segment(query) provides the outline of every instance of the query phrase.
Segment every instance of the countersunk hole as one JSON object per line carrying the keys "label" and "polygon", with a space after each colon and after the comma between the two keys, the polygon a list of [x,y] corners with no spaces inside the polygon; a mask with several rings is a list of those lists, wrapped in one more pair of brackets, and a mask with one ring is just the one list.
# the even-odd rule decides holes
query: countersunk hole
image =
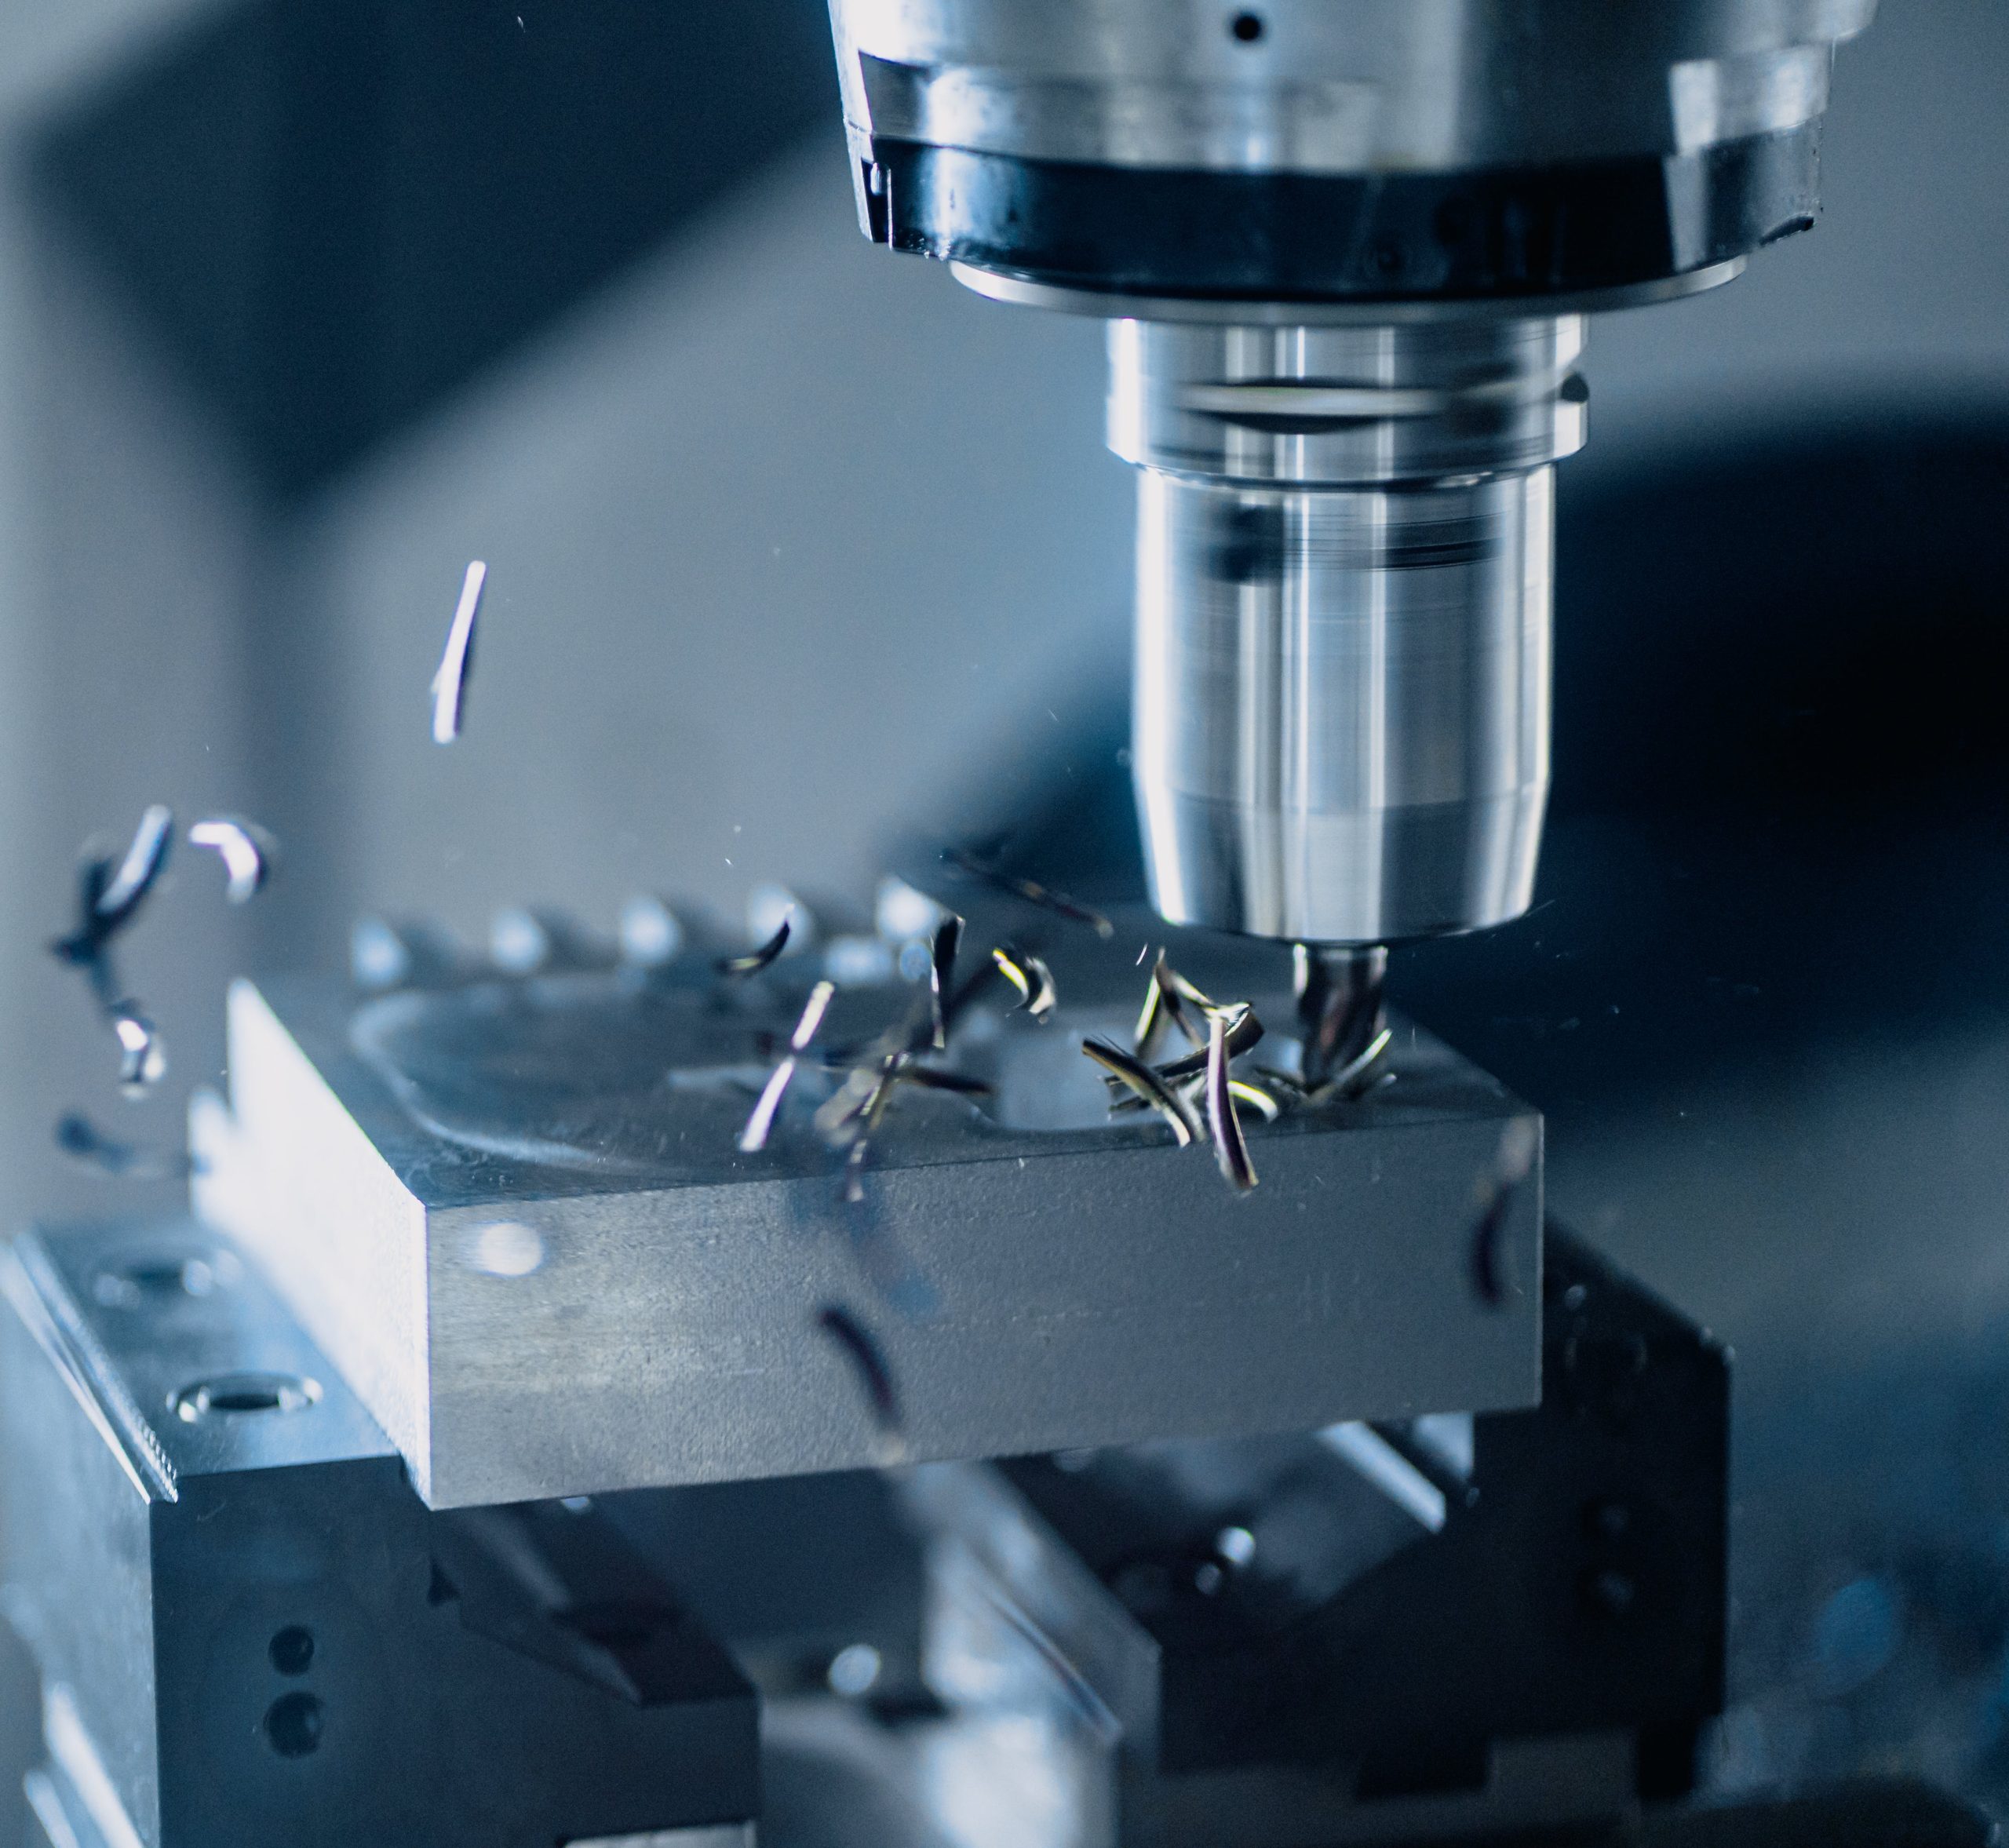
{"label": "countersunk hole", "polygon": [[304,1692],[293,1692],[280,1697],[268,1708],[263,1720],[263,1730],[270,1748],[282,1758],[297,1759],[309,1755],[318,1749],[324,1728],[324,1708],[318,1697]]}
{"label": "countersunk hole", "polygon": [[126,1310],[140,1309],[150,1301],[165,1302],[177,1297],[204,1299],[235,1281],[235,1261],[221,1252],[186,1256],[165,1255],[140,1258],[100,1272],[93,1281],[93,1295],[102,1306]]}
{"label": "countersunk hole", "polygon": [[1229,29],[1232,36],[1241,44],[1252,44],[1260,42],[1264,35],[1266,29],[1265,22],[1260,15],[1250,10],[1235,14],[1231,21]]}
{"label": "countersunk hole", "polygon": [[315,1403],[322,1394],[319,1385],[309,1378],[275,1373],[247,1372],[222,1376],[182,1388],[170,1397],[170,1407],[184,1422],[194,1423],[212,1415],[245,1415],[301,1411]]}
{"label": "countersunk hole", "polygon": [[272,1666],[281,1675],[296,1677],[305,1674],[314,1660],[315,1645],[312,1631],[304,1626],[290,1625],[278,1631],[271,1639],[268,1650]]}

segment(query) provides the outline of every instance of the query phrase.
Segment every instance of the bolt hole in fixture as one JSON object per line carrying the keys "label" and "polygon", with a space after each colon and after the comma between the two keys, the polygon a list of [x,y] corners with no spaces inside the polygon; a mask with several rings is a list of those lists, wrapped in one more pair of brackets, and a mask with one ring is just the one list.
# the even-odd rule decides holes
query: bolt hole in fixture
{"label": "bolt hole in fixture", "polygon": [[304,1692],[294,1692],[281,1697],[267,1709],[261,1728],[269,1748],[280,1758],[299,1759],[319,1750],[325,1726],[325,1708],[319,1698]]}
{"label": "bolt hole in fixture", "polygon": [[105,1307],[129,1310],[140,1309],[150,1303],[168,1303],[177,1298],[205,1299],[234,1281],[235,1259],[218,1252],[187,1256],[171,1255],[140,1258],[100,1272],[92,1286],[97,1301]]}
{"label": "bolt hole in fixture", "polygon": [[1234,15],[1230,23],[1230,31],[1236,40],[1243,44],[1253,44],[1261,40],[1265,34],[1265,24],[1261,15],[1245,10]]}
{"label": "bolt hole in fixture", "polygon": [[283,1676],[295,1677],[305,1674],[315,1660],[315,1642],[312,1631],[301,1625],[287,1625],[272,1635],[268,1647],[268,1657],[275,1671]]}
{"label": "bolt hole in fixture", "polygon": [[318,1383],[305,1377],[275,1373],[244,1372],[222,1376],[185,1387],[170,1396],[170,1407],[183,1422],[193,1423],[215,1416],[232,1416],[294,1412],[308,1409],[319,1400],[322,1391]]}

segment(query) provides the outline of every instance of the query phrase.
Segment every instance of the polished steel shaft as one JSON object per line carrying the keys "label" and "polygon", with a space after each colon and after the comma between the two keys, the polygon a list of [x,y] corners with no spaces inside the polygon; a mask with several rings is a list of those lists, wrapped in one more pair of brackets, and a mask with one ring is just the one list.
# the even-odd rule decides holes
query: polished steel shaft
{"label": "polished steel shaft", "polygon": [[1107,318],[1111,324],[1110,443],[1140,468],[1134,768],[1152,896],[1172,920],[1342,949],[1499,924],[1529,905],[1547,787],[1553,463],[1581,443],[1583,315],[1694,293],[1730,279],[1753,253],[1811,225],[1818,210],[1818,140],[1836,47],[1869,25],[1876,0],[831,0],[860,227],[888,248],[947,260],[969,286],[997,298]]}
{"label": "polished steel shaft", "polygon": [[1497,924],[1529,904],[1548,782],[1553,461],[1581,441],[1583,406],[1573,369],[1583,334],[1576,317],[1458,320],[1407,327],[1234,327],[1121,322],[1113,333],[1112,445],[1139,465],[1133,767],[1154,902],[1172,920],[1314,943],[1377,943]]}
{"label": "polished steel shaft", "polygon": [[1180,169],[1407,172],[1558,163],[1624,153],[1676,154],[1792,128],[1818,117],[1827,103],[1833,46],[1868,25],[1876,0],[1267,0],[1245,9],[1204,0],[833,0],[832,12],[847,122],[863,155],[877,137],[1073,162]]}

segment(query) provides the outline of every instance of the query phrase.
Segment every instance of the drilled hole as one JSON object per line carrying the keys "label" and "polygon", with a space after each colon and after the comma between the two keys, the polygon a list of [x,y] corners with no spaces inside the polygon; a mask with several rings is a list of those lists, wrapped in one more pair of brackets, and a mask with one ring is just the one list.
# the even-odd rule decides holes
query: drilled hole
{"label": "drilled hole", "polygon": [[170,1407],[184,1422],[194,1423],[211,1416],[242,1416],[301,1411],[318,1401],[322,1389],[312,1380],[284,1374],[246,1372],[223,1376],[186,1387],[171,1396]]}
{"label": "drilled hole", "polygon": [[304,1675],[314,1660],[315,1644],[312,1632],[304,1626],[288,1625],[274,1634],[268,1646],[268,1657],[275,1671],[289,1677]]}
{"label": "drilled hole", "polygon": [[324,1710],[322,1702],[314,1696],[301,1691],[283,1695],[267,1710],[262,1727],[269,1747],[282,1758],[298,1759],[317,1751],[324,1729]]}
{"label": "drilled hole", "polygon": [[1252,44],[1260,41],[1265,35],[1265,22],[1260,15],[1253,12],[1245,11],[1236,14],[1230,22],[1230,33],[1237,41],[1244,44]]}
{"label": "drilled hole", "polygon": [[221,1252],[184,1256],[166,1255],[138,1259],[99,1273],[93,1281],[96,1299],[104,1307],[135,1310],[151,1302],[166,1303],[177,1299],[205,1299],[228,1284],[233,1277],[234,1263]]}

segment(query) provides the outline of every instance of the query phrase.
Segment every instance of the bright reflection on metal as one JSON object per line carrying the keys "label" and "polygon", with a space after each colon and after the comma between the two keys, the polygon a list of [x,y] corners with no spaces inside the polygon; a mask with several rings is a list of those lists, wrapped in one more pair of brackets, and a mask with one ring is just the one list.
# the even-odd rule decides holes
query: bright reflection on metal
{"label": "bright reflection on metal", "polygon": [[550,961],[554,949],[549,931],[533,913],[520,907],[507,907],[498,911],[490,922],[490,956],[498,968],[511,975],[529,975]]}
{"label": "bright reflection on metal", "polygon": [[[822,954],[825,975],[844,987],[877,986],[892,981],[897,968],[893,946],[880,937],[846,934],[830,939]],[[925,954],[925,945],[920,945],[921,953]]]}
{"label": "bright reflection on metal", "polygon": [[433,699],[432,726],[434,742],[443,745],[454,742],[460,734],[464,720],[467,683],[472,668],[476,629],[485,585],[487,565],[478,560],[468,565],[460,596],[439,668],[431,687]]}
{"label": "bright reflection on metal", "polygon": [[498,1220],[472,1228],[467,1239],[468,1260],[472,1268],[500,1278],[518,1278],[532,1274],[541,1267],[545,1256],[544,1240],[537,1229],[517,1221]]}
{"label": "bright reflection on metal", "polygon": [[572,1839],[561,1845],[561,1848],[754,1848],[757,1832],[751,1823],[682,1828],[613,1836]]}
{"label": "bright reflection on metal", "polygon": [[860,1642],[850,1645],[840,1650],[829,1664],[826,1679],[833,1692],[848,1699],[861,1698],[877,1686],[883,1666],[880,1653],[870,1644]]}
{"label": "bright reflection on metal", "polygon": [[892,877],[881,880],[875,897],[874,924],[880,935],[896,943],[932,935],[945,914],[943,906],[906,882]]}
{"label": "bright reflection on metal", "polygon": [[43,1739],[50,1761],[62,1772],[108,1848],[144,1848],[143,1839],[125,1808],[114,1781],[67,1686],[58,1684],[46,1687],[43,1697]]}
{"label": "bright reflection on metal", "polygon": [[1319,1439],[1431,1533],[1441,1532],[1446,1518],[1446,1502],[1442,1492],[1367,1423],[1351,1420],[1329,1427],[1317,1433]]}
{"label": "bright reflection on metal", "polygon": [[146,808],[134,837],[117,872],[97,901],[96,912],[102,919],[118,919],[133,909],[151,888],[166,862],[174,823],[171,809],[155,804]]}
{"label": "bright reflection on metal", "polygon": [[748,940],[758,945],[770,941],[784,924],[789,924],[792,943],[797,950],[808,946],[818,936],[815,917],[798,895],[785,885],[771,881],[754,886],[746,901]]}
{"label": "bright reflection on metal", "polygon": [[202,820],[190,827],[188,837],[191,845],[214,850],[221,855],[227,875],[226,897],[233,906],[246,903],[262,889],[269,875],[272,848],[271,836],[255,824],[233,816]]}
{"label": "bright reflection on metal", "polygon": [[819,1030],[837,986],[827,979],[814,986],[789,1041],[789,1053],[775,1066],[737,1144],[742,1153],[757,1153],[764,1148],[780,1105],[797,1070],[799,1055],[808,1049]]}
{"label": "bright reflection on metal", "polygon": [[647,895],[631,898],[622,907],[617,930],[622,960],[633,966],[661,968],[673,962],[684,946],[685,933],[680,919],[663,900]]}
{"label": "bright reflection on metal", "polygon": [[410,970],[411,960],[410,950],[393,928],[380,919],[368,917],[359,920],[352,930],[351,942],[351,968],[352,978],[359,987],[373,990],[395,987],[403,980]]}
{"label": "bright reflection on metal", "polygon": [[156,1027],[130,1004],[122,1004],[112,1015],[112,1025],[121,1048],[120,1084],[128,1095],[137,1095],[154,1088],[165,1077],[169,1066],[165,1046]]}
{"label": "bright reflection on metal", "polygon": [[1475,1432],[1473,1416],[1468,1412],[1427,1414],[1414,1420],[1409,1428],[1416,1442],[1453,1473],[1463,1479],[1469,1479],[1473,1471],[1475,1459]]}

